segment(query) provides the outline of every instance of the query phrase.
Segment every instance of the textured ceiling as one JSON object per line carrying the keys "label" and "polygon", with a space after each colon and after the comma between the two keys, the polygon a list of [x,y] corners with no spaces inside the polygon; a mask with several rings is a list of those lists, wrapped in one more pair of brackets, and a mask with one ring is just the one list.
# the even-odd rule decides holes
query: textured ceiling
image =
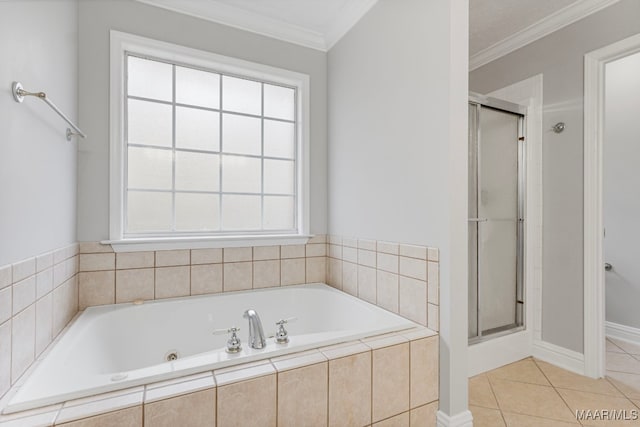
{"label": "textured ceiling", "polygon": [[470,55],[474,55],[480,51],[539,21],[549,15],[573,3],[579,2],[580,0],[470,0]]}

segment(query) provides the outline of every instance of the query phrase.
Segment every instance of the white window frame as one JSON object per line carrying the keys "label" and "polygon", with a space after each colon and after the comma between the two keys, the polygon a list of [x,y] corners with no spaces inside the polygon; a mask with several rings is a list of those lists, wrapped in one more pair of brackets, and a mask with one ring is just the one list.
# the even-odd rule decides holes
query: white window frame
{"label": "white window frame", "polygon": [[[309,155],[310,83],[308,75],[160,41],[112,30],[110,34],[110,240],[102,242],[112,245],[116,252],[125,251],[228,247],[297,244],[305,243],[309,237],[309,176],[310,164]],[[125,237],[124,220],[125,175],[124,166],[125,105],[126,97],[124,90],[126,70],[125,57],[128,53],[156,58],[169,62],[186,64],[223,73],[243,76],[257,80],[295,87],[297,91],[296,116],[296,140],[297,146],[296,171],[297,193],[296,219],[297,233],[285,234],[227,235],[181,236],[132,238]]]}

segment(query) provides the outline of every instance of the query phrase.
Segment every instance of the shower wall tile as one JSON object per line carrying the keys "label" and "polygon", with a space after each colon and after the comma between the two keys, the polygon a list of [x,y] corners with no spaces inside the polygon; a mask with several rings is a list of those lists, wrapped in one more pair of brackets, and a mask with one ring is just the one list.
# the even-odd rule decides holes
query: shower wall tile
{"label": "shower wall tile", "polygon": [[78,245],[76,243],[40,254],[15,263],[11,265],[0,266],[0,398],[4,395],[10,386],[16,383],[33,362],[44,350],[78,311],[78,283],[77,278],[79,261]]}
{"label": "shower wall tile", "polygon": [[176,267],[164,267],[155,269],[155,298],[158,299],[185,296],[190,295],[190,266],[180,266]]}
{"label": "shower wall tile", "polygon": [[253,266],[253,289],[260,288],[280,286],[281,281],[280,260],[265,260],[263,261],[254,261]]}
{"label": "shower wall tile", "polygon": [[37,273],[36,278],[36,298],[40,298],[53,290],[53,268],[48,268],[45,270]]}
{"label": "shower wall tile", "polygon": [[111,271],[83,272],[79,272],[79,309],[82,310],[90,306],[102,305],[115,303],[115,298],[116,292],[115,281],[116,273],[112,269]]}
{"label": "shower wall tile", "polygon": [[0,325],[0,396],[3,396],[9,389],[11,385],[11,337],[12,323],[10,319]]}
{"label": "shower wall tile", "polygon": [[425,326],[438,327],[439,305],[439,250],[436,248],[385,241],[360,240],[332,235],[328,237],[327,265],[326,280],[329,285],[406,317]]}
{"label": "shower wall tile", "polygon": [[173,266],[190,265],[190,259],[191,255],[190,250],[169,250],[165,251],[159,251],[155,252],[155,267],[169,266]]}
{"label": "shower wall tile", "polygon": [[36,276],[34,275],[13,285],[13,304],[12,311],[13,315],[17,314],[25,308],[35,302],[36,296]]}
{"label": "shower wall tile", "polygon": [[326,278],[326,257],[322,256],[320,257],[316,257],[306,258],[306,283],[325,282]]}
{"label": "shower wall tile", "polygon": [[115,253],[95,254],[80,254],[80,271],[92,271],[111,270],[115,269]]}
{"label": "shower wall tile", "polygon": [[36,307],[35,330],[35,355],[36,357],[40,355],[52,340],[53,326],[53,295],[50,293],[36,302],[35,307]]}
{"label": "shower wall tile", "polygon": [[283,286],[288,285],[292,285],[301,284],[305,283],[306,279],[306,265],[305,258],[295,258],[291,259],[281,259],[281,283]]}
{"label": "shower wall tile", "polygon": [[252,262],[233,262],[231,263],[224,263],[223,278],[223,289],[225,292],[232,291],[237,291],[251,289],[253,285],[253,269]]}
{"label": "shower wall tile", "polygon": [[272,260],[280,260],[280,246],[264,246],[262,247],[253,247],[253,261]]}
{"label": "shower wall tile", "polygon": [[0,290],[0,325],[6,321],[12,317],[12,286],[4,289]]}
{"label": "shower wall tile", "polygon": [[426,282],[402,276],[400,276],[399,283],[399,314],[407,318],[423,325],[427,325],[427,286]]}
{"label": "shower wall tile", "polygon": [[223,248],[223,261],[226,263],[233,262],[252,261],[252,247],[234,247],[232,248]]}
{"label": "shower wall tile", "polygon": [[214,248],[210,249],[197,249],[191,250],[191,265],[204,264],[211,264],[222,263],[223,259],[223,250],[220,248]]}
{"label": "shower wall tile", "polygon": [[128,302],[132,302],[136,300],[150,300],[154,299],[154,269],[149,268],[147,269],[142,269],[120,270],[116,271],[116,284],[115,303]]}
{"label": "shower wall tile", "polygon": [[18,378],[24,373],[35,359],[35,305],[31,305],[30,307],[24,310],[12,318],[12,327],[11,340],[12,344],[11,363],[11,378]]}
{"label": "shower wall tile", "polygon": [[11,286],[13,282],[12,279],[12,266],[10,265],[5,265],[7,266],[0,267],[0,289],[4,289],[6,287]]}
{"label": "shower wall tile", "polygon": [[222,264],[206,264],[202,265],[191,265],[191,295],[196,295],[218,293],[223,292],[223,279]]}
{"label": "shower wall tile", "polygon": [[144,268],[155,267],[155,261],[154,252],[131,252],[127,253],[116,253],[116,269],[123,269]]}
{"label": "shower wall tile", "polygon": [[35,274],[36,272],[36,258],[34,257],[12,264],[12,272],[13,284],[20,281]]}

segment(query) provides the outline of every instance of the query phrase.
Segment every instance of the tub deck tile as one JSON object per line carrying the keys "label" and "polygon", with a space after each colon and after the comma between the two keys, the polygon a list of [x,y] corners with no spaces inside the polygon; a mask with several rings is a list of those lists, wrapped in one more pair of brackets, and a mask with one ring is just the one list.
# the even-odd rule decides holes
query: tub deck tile
{"label": "tub deck tile", "polygon": [[90,402],[79,404],[74,401],[70,401],[65,403],[60,411],[56,420],[56,424],[60,424],[107,413],[137,406],[141,406],[143,402],[143,391],[137,392],[105,399],[101,399]]}
{"label": "tub deck tile", "polygon": [[350,356],[355,354],[368,352],[372,349],[360,342],[349,342],[320,348],[319,351],[321,351],[327,358],[331,360],[345,357]]}
{"label": "tub deck tile", "polygon": [[218,387],[252,379],[276,373],[276,371],[272,364],[268,361],[262,361],[229,367],[217,370],[214,370],[214,377]]}
{"label": "tub deck tile", "polygon": [[315,364],[325,362],[328,360],[326,356],[317,350],[309,350],[311,351],[300,352],[274,358],[270,360],[278,372],[282,372]]}
{"label": "tub deck tile", "polygon": [[388,334],[366,338],[360,341],[364,344],[374,350],[408,342],[409,339],[395,332]]}
{"label": "tub deck tile", "polygon": [[215,388],[215,382],[212,373],[209,372],[207,376],[180,382],[168,385],[153,387],[154,388],[147,387],[144,400],[145,404],[157,401],[175,397],[209,389]]}

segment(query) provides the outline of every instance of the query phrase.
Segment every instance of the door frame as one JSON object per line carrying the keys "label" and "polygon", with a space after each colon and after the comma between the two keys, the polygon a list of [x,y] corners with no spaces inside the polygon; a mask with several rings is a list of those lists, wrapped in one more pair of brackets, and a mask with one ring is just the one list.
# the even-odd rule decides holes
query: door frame
{"label": "door frame", "polygon": [[584,374],[595,379],[605,376],[605,285],[603,249],[604,220],[603,215],[603,178],[604,114],[605,67],[608,63],[635,53],[640,52],[640,33],[612,44],[585,54],[584,61],[584,249]]}

